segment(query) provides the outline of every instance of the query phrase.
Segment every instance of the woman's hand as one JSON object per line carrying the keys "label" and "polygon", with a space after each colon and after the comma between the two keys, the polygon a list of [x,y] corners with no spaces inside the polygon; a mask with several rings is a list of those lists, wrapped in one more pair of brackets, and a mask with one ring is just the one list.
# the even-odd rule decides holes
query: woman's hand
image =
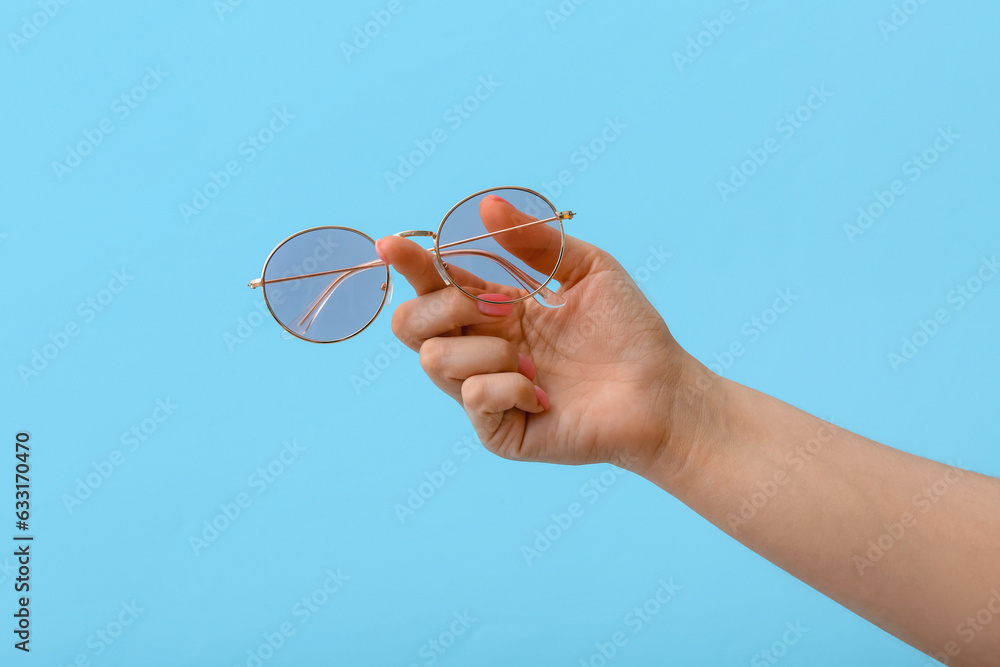
{"label": "woman's hand", "polygon": [[[422,366],[432,381],[464,407],[484,447],[504,458],[570,464],[609,462],[639,472],[665,454],[683,463],[686,438],[677,431],[695,420],[678,416],[678,389],[699,365],[677,345],[663,320],[621,266],[606,252],[569,236],[557,277],[566,306],[548,309],[530,300],[509,306],[477,302],[443,283],[428,251],[407,239],[391,236],[379,240],[378,251],[416,290],[418,297],[397,307],[393,319],[393,332],[406,345],[419,353]],[[476,294],[525,294],[469,276],[462,284]],[[499,200],[482,215],[505,215],[507,203]]]}
{"label": "woman's hand", "polygon": [[[757,553],[860,615],[938,659],[969,666],[996,665],[1000,649],[1000,621],[987,622],[1000,588],[997,527],[1000,523],[1000,480],[961,470],[898,451],[836,427],[775,399],[714,375],[676,344],[662,320],[618,263],[603,251],[569,237],[558,276],[566,306],[551,310],[529,301],[507,306],[480,303],[443,284],[428,252],[406,239],[391,237],[379,241],[380,252],[415,287],[418,297],[397,308],[392,327],[402,342],[418,352],[429,378],[463,405],[485,447],[510,459],[572,464],[611,462],[646,477]],[[515,294],[515,290],[459,274],[474,293]],[[553,229],[539,239],[544,252],[558,252],[558,233]],[[494,201],[481,215],[490,230],[490,215],[504,212]]]}

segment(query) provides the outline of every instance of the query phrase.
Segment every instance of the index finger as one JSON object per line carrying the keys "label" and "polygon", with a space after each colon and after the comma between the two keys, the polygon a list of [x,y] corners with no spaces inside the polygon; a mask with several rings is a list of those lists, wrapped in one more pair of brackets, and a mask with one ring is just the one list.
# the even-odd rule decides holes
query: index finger
{"label": "index finger", "polygon": [[[446,286],[435,265],[433,253],[408,239],[396,236],[387,236],[376,241],[376,251],[381,259],[396,269],[407,281],[419,296],[442,289]],[[449,275],[464,286],[479,289],[486,289],[486,283],[476,276],[457,267],[450,266]]]}

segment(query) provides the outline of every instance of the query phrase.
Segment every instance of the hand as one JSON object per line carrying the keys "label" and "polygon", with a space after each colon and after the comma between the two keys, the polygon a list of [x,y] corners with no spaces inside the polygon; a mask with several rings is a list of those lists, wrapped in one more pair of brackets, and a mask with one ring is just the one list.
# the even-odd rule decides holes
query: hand
{"label": "hand", "polygon": [[[531,301],[502,306],[478,302],[443,283],[427,250],[405,239],[389,236],[377,244],[382,254],[415,288],[418,297],[397,307],[392,328],[403,343],[418,352],[427,375],[465,408],[484,447],[505,458],[568,464],[610,462],[646,477],[754,551],[886,630],[937,657],[945,650],[964,665],[993,665],[1000,649],[1000,632],[988,626],[967,646],[957,644],[956,622],[993,601],[985,591],[1000,579],[995,539],[1000,513],[1000,481],[898,451],[835,427],[778,400],[716,376],[680,349],[660,317],[622,268],[608,253],[569,237],[557,277],[566,306],[551,310]],[[480,215],[489,230],[508,229],[520,214],[501,199],[482,199]],[[540,225],[523,228],[543,236],[504,246],[533,248],[531,259],[559,251],[557,230]],[[448,275],[472,293],[516,296],[517,290],[450,269]],[[914,493],[943,486],[933,512],[920,513]],[[886,532],[905,545],[868,555]]]}
{"label": "hand", "polygon": [[[429,252],[407,239],[391,236],[378,241],[379,253],[414,287],[418,297],[397,307],[391,326],[401,342],[419,353],[422,367],[433,382],[463,406],[485,448],[507,459],[570,464],[609,462],[638,472],[666,452],[681,459],[686,455],[676,443],[678,420],[674,406],[682,380],[697,363],[676,344],[663,320],[621,266],[606,252],[569,236],[557,276],[566,305],[552,310],[529,300],[509,306],[480,303],[443,284]],[[488,229],[505,227],[489,216],[523,216],[505,201],[498,198],[484,203],[481,212]],[[462,284],[475,294],[524,295],[516,290],[465,274]],[[530,228],[535,233],[550,233],[558,239],[556,230],[545,226]]]}

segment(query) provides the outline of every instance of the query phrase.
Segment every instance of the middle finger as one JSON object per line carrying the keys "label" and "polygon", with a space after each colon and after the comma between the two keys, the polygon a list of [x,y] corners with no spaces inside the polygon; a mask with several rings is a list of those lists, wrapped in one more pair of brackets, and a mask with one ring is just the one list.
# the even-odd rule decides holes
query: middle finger
{"label": "middle finger", "polygon": [[[407,347],[418,352],[422,344],[430,338],[452,334],[463,327],[496,323],[512,313],[517,306],[513,304],[489,304],[471,299],[456,289],[442,289],[411,299],[397,307],[392,317],[392,331]],[[506,299],[510,296],[483,294],[484,298]]]}

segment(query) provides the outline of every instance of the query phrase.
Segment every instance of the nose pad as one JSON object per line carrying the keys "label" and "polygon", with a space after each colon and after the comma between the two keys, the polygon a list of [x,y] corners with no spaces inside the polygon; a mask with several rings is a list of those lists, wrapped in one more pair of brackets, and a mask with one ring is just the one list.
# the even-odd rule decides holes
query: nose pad
{"label": "nose pad", "polygon": [[387,276],[387,281],[383,286],[386,292],[385,300],[382,307],[390,306],[392,299],[393,289],[392,275],[390,271]]}
{"label": "nose pad", "polygon": [[546,286],[541,288],[538,292],[533,295],[534,300],[541,305],[548,308],[559,308],[563,306],[567,303],[564,297],[557,292],[552,290]]}
{"label": "nose pad", "polygon": [[433,253],[433,249],[431,249],[433,256],[433,262],[437,270],[445,285],[452,285],[452,282],[447,272],[447,264],[443,262],[437,253]]}

